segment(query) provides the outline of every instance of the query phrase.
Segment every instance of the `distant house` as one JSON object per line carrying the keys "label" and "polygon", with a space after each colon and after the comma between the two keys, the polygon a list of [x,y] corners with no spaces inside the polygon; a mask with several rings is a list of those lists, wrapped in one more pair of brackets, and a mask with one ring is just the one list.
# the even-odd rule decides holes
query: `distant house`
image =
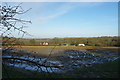
{"label": "distant house", "polygon": [[48,43],[46,42],[44,42],[43,45],[48,45]]}
{"label": "distant house", "polygon": [[45,42],[41,42],[40,45],[49,45],[49,43]]}
{"label": "distant house", "polygon": [[85,46],[85,44],[81,43],[79,43],[78,46]]}

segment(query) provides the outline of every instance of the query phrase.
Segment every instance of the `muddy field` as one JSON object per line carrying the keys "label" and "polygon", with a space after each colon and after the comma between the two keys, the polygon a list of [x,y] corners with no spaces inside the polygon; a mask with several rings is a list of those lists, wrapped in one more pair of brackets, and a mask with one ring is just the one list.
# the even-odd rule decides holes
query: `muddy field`
{"label": "muddy field", "polygon": [[117,54],[118,50],[118,47],[92,47],[86,46],[88,47],[83,47],[69,46],[23,46],[19,47],[15,47],[18,49],[22,50],[36,52],[34,54],[40,55],[43,56],[48,56],[51,52],[52,56],[54,54],[60,53],[58,52],[63,52],[65,50],[77,50],[79,51],[84,50],[82,51],[86,50],[87,52],[96,54],[101,53],[105,51],[116,52]]}
{"label": "muddy field", "polygon": [[[119,58],[118,53],[118,48],[116,47],[84,47],[60,46],[27,46],[23,46],[20,48],[16,47],[16,48],[10,51],[5,53],[3,51],[3,58],[4,64],[8,64],[6,65],[22,68],[24,68],[28,70],[38,71],[51,72],[65,72],[74,70],[75,68],[79,68],[90,67],[96,64],[100,64],[105,63],[111,61],[113,61]],[[19,51],[20,50],[22,51]]]}

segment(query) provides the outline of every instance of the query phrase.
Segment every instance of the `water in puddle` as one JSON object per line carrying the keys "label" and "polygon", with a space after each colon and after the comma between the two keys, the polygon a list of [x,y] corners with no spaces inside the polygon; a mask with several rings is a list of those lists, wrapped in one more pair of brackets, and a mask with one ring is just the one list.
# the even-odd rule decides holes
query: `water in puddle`
{"label": "water in puddle", "polygon": [[[77,52],[71,51],[69,52],[73,55],[69,55],[70,61],[69,60],[67,64],[67,62],[61,63],[61,61],[56,61],[50,60],[46,62],[47,65],[52,66],[56,65],[59,66],[64,66],[66,70],[67,69],[69,69],[70,71],[71,68],[76,66],[77,67],[81,67],[85,66],[88,67],[94,64],[101,64],[105,62],[111,61],[112,59],[112,61],[117,59],[120,57],[116,57],[116,56],[112,58],[111,57],[101,56],[96,56],[93,54],[89,54],[85,52]],[[28,63],[29,62],[24,61],[23,60],[21,64],[21,60],[15,60],[16,62],[14,64],[14,67],[23,68],[27,70],[29,70],[41,72],[41,71],[48,72],[54,72],[52,71],[57,72],[64,72],[64,71],[58,68],[52,67],[47,67],[47,68],[43,66],[40,66],[40,68],[36,65]],[[31,61],[36,62],[39,64],[41,64],[47,59],[45,58],[37,58],[25,56],[14,56],[14,58],[24,59],[27,60]],[[4,63],[10,66],[13,66],[13,64],[9,62],[10,61],[13,61],[13,59],[9,59],[9,61],[7,62],[7,61]],[[2,56],[3,58],[5,57],[10,58],[13,56],[8,55],[10,56]],[[77,57],[77,58],[79,59],[77,61],[71,59],[75,58]],[[75,66],[70,66],[74,63],[71,62],[74,62],[75,61],[74,65]],[[76,55],[77,53],[77,56]],[[79,66],[80,65],[82,66]]]}
{"label": "water in puddle", "polygon": [[[21,62],[23,63],[18,63],[22,61],[21,60],[15,60],[14,64],[11,63],[6,61],[5,64],[9,65],[7,66],[12,66],[20,68],[25,68],[23,69],[29,70],[41,72],[41,70],[45,72],[60,72],[61,70],[57,68],[51,67],[47,67],[47,68],[43,66],[39,66],[41,67],[39,69],[38,65],[32,64],[28,64],[28,62],[27,61],[23,61]],[[46,59],[47,58],[43,58],[39,59],[41,58],[36,58],[36,59],[32,57],[26,58],[28,57],[22,56],[20,57],[19,58],[20,59],[27,59],[25,60],[29,59],[31,61],[35,62],[39,62],[40,63],[45,61]],[[53,64],[60,64],[57,66],[59,66],[63,65],[58,62],[60,61],[49,61],[46,63],[52,64],[53,67]],[[12,56],[3,56],[3,58],[7,57],[8,58],[12,58]],[[15,56],[14,57],[14,58],[18,58],[19,57]],[[13,61],[13,59],[8,60],[11,61]]]}

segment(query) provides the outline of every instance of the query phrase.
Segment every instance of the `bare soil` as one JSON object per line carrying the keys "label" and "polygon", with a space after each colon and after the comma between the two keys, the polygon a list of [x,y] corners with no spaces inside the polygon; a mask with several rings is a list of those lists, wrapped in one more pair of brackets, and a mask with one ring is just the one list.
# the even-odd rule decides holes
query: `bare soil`
{"label": "bare soil", "polygon": [[14,47],[21,50],[30,51],[34,53],[35,56],[35,54],[43,56],[48,56],[51,52],[51,55],[58,54],[56,53],[62,52],[66,50],[79,50],[77,51],[85,50],[90,53],[99,54],[97,53],[102,53],[104,51],[114,52],[118,52],[118,48],[120,47],[95,47],[87,46],[83,47],[73,46],[23,46],[19,47]]}

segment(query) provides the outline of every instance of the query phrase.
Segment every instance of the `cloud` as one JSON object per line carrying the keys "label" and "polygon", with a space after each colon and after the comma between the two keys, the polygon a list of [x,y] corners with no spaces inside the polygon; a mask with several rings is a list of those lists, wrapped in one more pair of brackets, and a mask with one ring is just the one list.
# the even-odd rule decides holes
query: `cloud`
{"label": "cloud", "polygon": [[[47,22],[52,20],[53,19],[58,18],[58,17],[63,15],[67,13],[77,7],[93,7],[101,4],[99,3],[94,3],[80,2],[81,3],[77,2],[78,3],[74,2],[37,2],[39,3],[35,2],[36,3],[31,2],[27,3],[26,2],[22,4],[23,8],[26,10],[30,8],[32,8],[29,13],[30,14],[26,14],[26,16],[30,15],[29,16],[31,19],[33,23],[33,25],[35,24],[39,25],[43,25],[42,26],[47,23]],[[15,3],[11,3],[12,5]],[[18,4],[17,2],[16,4]]]}
{"label": "cloud", "polygon": [[[47,22],[47,21],[57,17],[65,14],[71,10],[72,9],[78,6],[74,5],[72,4],[74,3],[64,3],[62,4],[58,5],[60,6],[54,6],[56,7],[52,13],[47,13],[47,14],[43,16],[42,14],[42,16],[40,15],[39,19],[41,20],[39,21],[43,21]],[[54,5],[55,3],[52,4],[44,7],[47,7],[48,9],[49,10],[49,7]],[[43,14],[45,13],[47,12],[43,12]],[[58,2],[58,4],[59,4],[59,3]],[[49,12],[49,11],[48,11],[48,12]]]}
{"label": "cloud", "polygon": [[[39,17],[38,17],[41,22],[44,23],[45,23],[53,19],[58,17],[67,13],[73,9],[77,7],[92,7],[101,5],[103,3],[88,3],[84,2],[80,3],[72,2],[70,2],[66,3],[59,3],[61,4],[57,3],[51,3],[49,5],[49,3],[43,7],[47,7],[43,9],[46,9],[40,12],[44,15],[39,15]],[[49,7],[53,6],[55,7],[52,7],[52,9]],[[56,5],[57,4],[57,7]]]}

